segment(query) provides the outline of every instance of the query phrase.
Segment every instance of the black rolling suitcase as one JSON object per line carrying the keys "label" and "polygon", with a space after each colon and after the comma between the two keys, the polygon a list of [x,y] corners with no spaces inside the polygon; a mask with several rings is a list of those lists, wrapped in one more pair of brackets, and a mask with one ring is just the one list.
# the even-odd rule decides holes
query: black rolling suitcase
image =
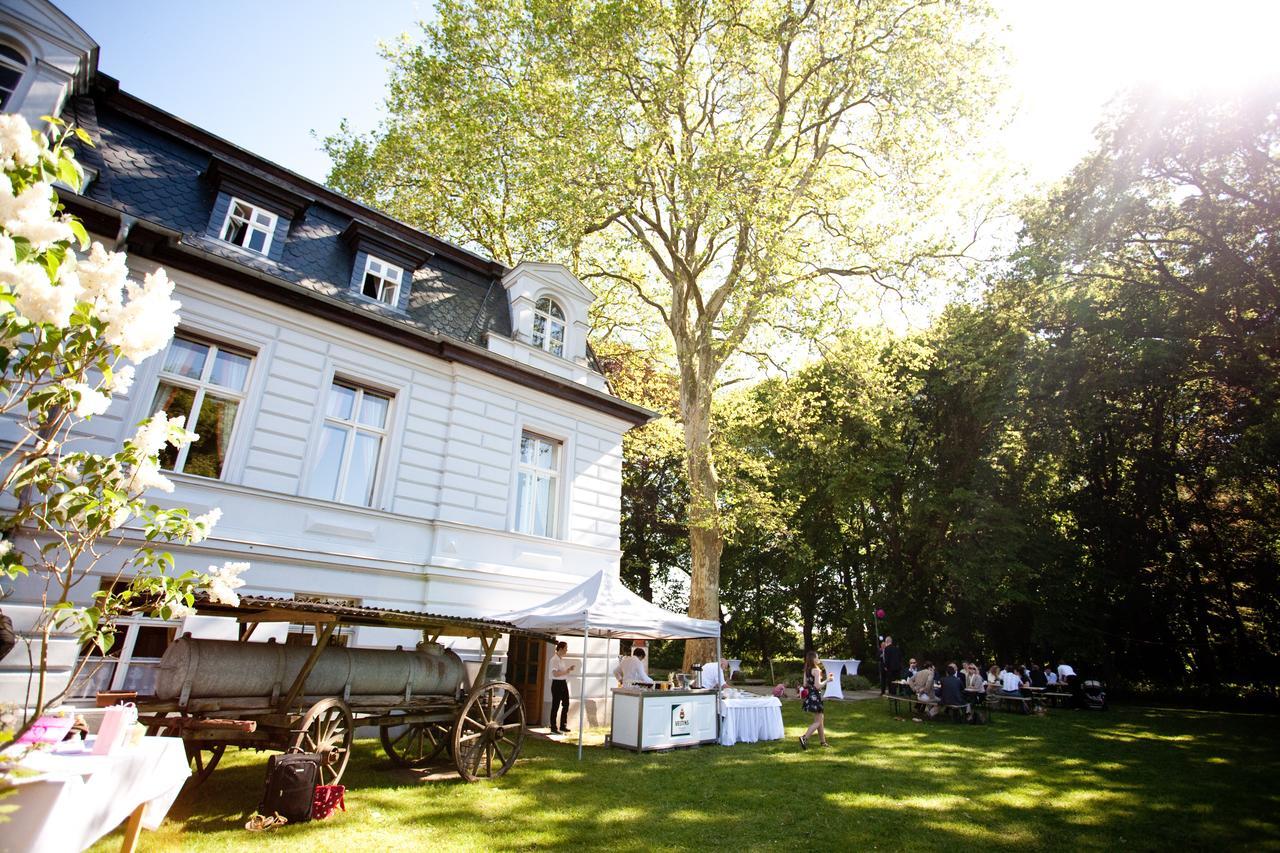
{"label": "black rolling suitcase", "polygon": [[322,759],[318,754],[296,751],[269,758],[264,795],[257,811],[264,816],[270,816],[277,813],[287,819],[289,823],[298,823],[310,820],[313,806],[315,789],[320,780],[319,772]]}

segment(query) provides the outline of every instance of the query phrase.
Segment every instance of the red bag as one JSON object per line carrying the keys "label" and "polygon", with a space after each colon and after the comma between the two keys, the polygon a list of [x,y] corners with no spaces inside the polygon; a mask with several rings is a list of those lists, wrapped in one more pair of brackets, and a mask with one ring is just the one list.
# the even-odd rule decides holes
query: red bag
{"label": "red bag", "polygon": [[314,790],[312,813],[312,820],[322,820],[326,818],[339,808],[345,812],[345,785],[317,785]]}
{"label": "red bag", "polygon": [[809,692],[807,688],[800,688],[800,698],[804,699],[807,698]]}

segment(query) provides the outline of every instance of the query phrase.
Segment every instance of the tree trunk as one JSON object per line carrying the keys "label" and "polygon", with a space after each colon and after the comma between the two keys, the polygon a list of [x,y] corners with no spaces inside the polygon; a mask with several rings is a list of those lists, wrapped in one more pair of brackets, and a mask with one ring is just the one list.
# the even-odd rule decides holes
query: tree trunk
{"label": "tree trunk", "polygon": [[[708,357],[695,354],[681,359],[681,407],[687,456],[687,467],[690,491],[689,530],[691,557],[691,584],[688,614],[693,618],[718,620],[720,612],[719,601],[720,562],[724,541],[718,509],[718,476],[715,469],[711,444],[711,398],[713,383]],[[705,639],[686,642],[684,669],[715,659],[715,640]]]}

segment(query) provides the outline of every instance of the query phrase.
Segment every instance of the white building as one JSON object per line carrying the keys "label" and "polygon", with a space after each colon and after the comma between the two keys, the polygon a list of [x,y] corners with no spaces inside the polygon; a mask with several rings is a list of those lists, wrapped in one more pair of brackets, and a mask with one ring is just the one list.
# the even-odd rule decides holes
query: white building
{"label": "white building", "polygon": [[[537,603],[602,570],[618,572],[622,434],[652,414],[612,396],[587,347],[589,290],[560,265],[527,263],[510,270],[364,207],[130,96],[96,68],[97,45],[47,1],[9,0],[0,11],[0,94],[6,111],[61,115],[88,130],[98,146],[79,155],[92,179],[82,195],[63,199],[102,243],[127,251],[137,275],[162,265],[176,282],[183,323],[171,348],[141,365],[131,394],[87,426],[109,451],[157,408],[186,414],[201,440],[166,462],[178,487],[155,502],[225,513],[210,541],[173,551],[179,566],[199,568],[226,560],[251,560],[245,591],[276,596],[319,596],[381,607],[480,616]],[[120,661],[83,689],[147,687],[151,665],[180,626],[139,619],[113,651]],[[550,685],[543,672],[549,651],[540,645],[509,649],[508,679],[521,685],[535,717],[545,719]],[[591,648],[589,696],[603,697],[611,664],[604,644]],[[415,639],[363,627],[345,638],[355,645],[394,645]],[[25,656],[17,651],[0,666],[0,686],[25,680]],[[37,599],[38,590],[21,584],[1,606],[9,613]],[[77,649],[67,639],[54,659],[69,667]],[[84,601],[98,586],[87,582],[79,592]]]}

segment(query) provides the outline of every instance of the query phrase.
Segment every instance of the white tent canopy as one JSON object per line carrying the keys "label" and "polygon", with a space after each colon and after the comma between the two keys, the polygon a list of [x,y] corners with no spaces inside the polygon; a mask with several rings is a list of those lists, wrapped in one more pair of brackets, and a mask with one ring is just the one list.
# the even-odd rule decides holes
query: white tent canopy
{"label": "white tent canopy", "polygon": [[532,608],[496,615],[491,618],[512,623],[521,628],[549,633],[579,633],[586,629],[590,636],[602,638],[618,638],[660,640],[720,637],[720,627],[717,621],[696,619],[671,612],[649,602],[625,587],[617,577],[602,571],[566,592]]}
{"label": "white tent canopy", "polygon": [[[710,638],[717,641],[717,661],[719,657],[720,624],[716,621],[696,619],[668,611],[649,602],[626,588],[616,576],[601,571],[572,589],[535,607],[496,615],[492,618],[513,624],[521,628],[555,634],[583,634],[585,659],[587,637],[659,640]],[[582,757],[585,702],[586,668],[584,663],[580,673],[578,758]]]}

